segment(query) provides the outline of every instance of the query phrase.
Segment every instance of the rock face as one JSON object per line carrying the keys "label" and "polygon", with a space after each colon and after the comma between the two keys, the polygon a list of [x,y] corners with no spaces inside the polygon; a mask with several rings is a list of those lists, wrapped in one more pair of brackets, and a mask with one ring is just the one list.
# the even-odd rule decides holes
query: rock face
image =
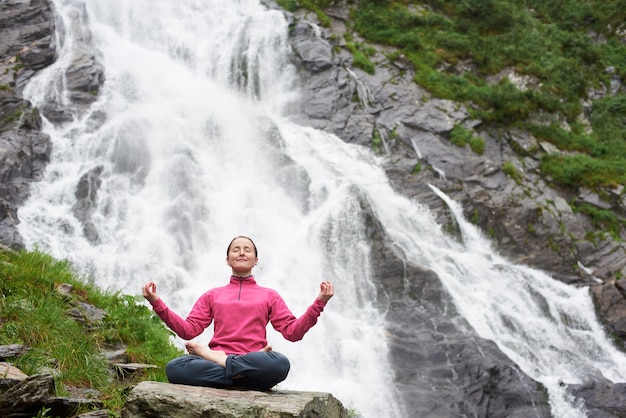
{"label": "rock face", "polygon": [[122,418],[147,418],[151,417],[192,418],[210,417],[219,418],[243,417],[258,418],[288,417],[299,418],[348,418],[348,413],[340,402],[328,393],[287,391],[275,391],[267,392],[227,390],[160,383],[146,381],[135,386],[129,395],[122,412]]}
{"label": "rock face", "polygon": [[40,178],[45,167],[49,160],[51,151],[49,137],[41,132],[41,118],[38,111],[32,108],[30,103],[22,98],[22,89],[37,71],[53,63],[56,58],[56,47],[54,39],[54,15],[50,2],[46,0],[21,1],[9,0],[0,2],[0,243],[15,248],[22,248],[23,242],[16,229],[18,223],[17,208],[28,195],[29,183]]}
{"label": "rock face", "polygon": [[[370,214],[367,221],[369,225],[368,236],[375,244],[372,250],[375,276],[380,278],[377,284],[378,300],[387,301],[387,319],[392,363],[397,371],[396,387],[404,396],[407,411],[422,418],[477,416],[486,417],[551,417],[547,393],[542,385],[529,378],[490,341],[477,337],[456,310],[451,299],[435,273],[407,262],[406,257],[393,247],[375,217]],[[363,201],[365,212],[370,212]]]}
{"label": "rock face", "polygon": [[[75,9],[72,23],[63,31],[73,31],[77,44],[72,62],[67,71],[61,75],[68,96],[60,94],[56,97],[48,97],[41,109],[34,109],[31,103],[22,97],[23,88],[40,70],[54,63],[58,46],[55,42],[56,21],[52,4],[49,0],[34,0],[28,1],[9,0],[0,2],[0,243],[15,249],[23,248],[22,238],[16,230],[18,222],[17,209],[28,196],[30,182],[39,180],[50,158],[51,149],[50,138],[41,132],[41,113],[51,122],[60,124],[71,120],[82,113],[96,98],[104,79],[104,70],[89,46],[91,37],[84,24],[86,13],[84,7]],[[84,225],[85,231],[93,240],[98,240],[91,229],[89,200],[94,196],[82,196],[84,184],[76,186],[79,201],[73,211]],[[91,183],[97,182],[98,170],[94,169],[87,181]]]}
{"label": "rock face", "polygon": [[[585,202],[603,209],[610,208],[619,214],[625,213],[618,189],[605,191],[608,197],[602,199],[596,194],[586,190],[574,191],[554,189],[540,175],[538,167],[541,156],[554,150],[526,132],[513,130],[500,133],[483,126],[480,120],[472,120],[463,104],[432,97],[413,82],[415,73],[409,62],[401,56],[390,62],[383,54],[386,50],[381,46],[372,60],[376,65],[376,72],[372,75],[352,66],[352,56],[343,46],[342,37],[349,6],[341,1],[328,11],[333,19],[332,29],[314,28],[309,15],[293,16],[291,32],[295,63],[298,67],[304,96],[300,113],[294,117],[302,123],[335,134],[347,142],[361,144],[389,157],[385,167],[388,175],[399,192],[429,206],[443,224],[452,223],[445,204],[429,188],[430,183],[463,205],[466,217],[490,233],[501,252],[512,260],[551,272],[558,278],[569,283],[593,285],[592,277],[604,280],[626,273],[625,245],[608,237],[587,239],[586,233],[595,229],[586,215],[574,213],[568,202]],[[471,151],[469,146],[459,147],[449,141],[450,133],[455,126],[462,126],[485,140],[485,150],[480,155]],[[517,172],[512,175],[503,169],[505,163],[511,163]]]}

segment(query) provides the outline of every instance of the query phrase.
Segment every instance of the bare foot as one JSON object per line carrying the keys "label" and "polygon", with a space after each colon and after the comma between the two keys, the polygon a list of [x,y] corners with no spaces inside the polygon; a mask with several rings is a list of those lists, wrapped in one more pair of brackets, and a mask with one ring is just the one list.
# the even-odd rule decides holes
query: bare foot
{"label": "bare foot", "polygon": [[207,346],[197,342],[187,342],[186,347],[189,354],[196,355],[225,367],[226,365],[227,354],[223,351],[219,350],[212,350]]}
{"label": "bare foot", "polygon": [[272,351],[272,346],[268,344],[268,345],[263,348],[263,349],[259,351],[261,352],[268,352]]}

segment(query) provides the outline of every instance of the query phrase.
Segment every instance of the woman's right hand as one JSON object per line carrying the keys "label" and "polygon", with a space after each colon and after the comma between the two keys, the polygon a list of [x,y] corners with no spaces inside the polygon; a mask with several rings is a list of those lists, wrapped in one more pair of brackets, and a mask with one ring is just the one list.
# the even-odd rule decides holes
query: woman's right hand
{"label": "woman's right hand", "polygon": [[156,292],[156,283],[152,281],[150,281],[144,285],[142,289],[144,298],[151,303],[153,303],[160,299]]}

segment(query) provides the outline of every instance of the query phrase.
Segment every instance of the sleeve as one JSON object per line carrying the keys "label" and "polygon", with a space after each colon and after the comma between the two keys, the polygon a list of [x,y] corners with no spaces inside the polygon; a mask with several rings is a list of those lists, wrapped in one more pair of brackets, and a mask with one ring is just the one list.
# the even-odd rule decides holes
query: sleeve
{"label": "sleeve", "polygon": [[155,312],[171,330],[175,332],[180,337],[186,340],[192,339],[201,334],[211,323],[213,318],[208,294],[205,294],[197,300],[188,316],[184,319],[174,312],[160,299],[151,304]]}
{"label": "sleeve", "polygon": [[274,329],[281,333],[287,340],[295,342],[301,340],[307,331],[317,323],[317,319],[325,307],[326,302],[321,301],[316,298],[313,304],[309,306],[305,313],[297,319],[288,308],[282,298],[278,294],[274,294],[270,308],[270,320]]}

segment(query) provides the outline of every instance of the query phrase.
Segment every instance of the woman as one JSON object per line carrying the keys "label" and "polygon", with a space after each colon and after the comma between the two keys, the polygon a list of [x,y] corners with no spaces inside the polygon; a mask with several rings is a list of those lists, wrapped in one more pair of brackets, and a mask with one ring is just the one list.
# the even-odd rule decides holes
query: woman
{"label": "woman", "polygon": [[294,316],[276,291],[258,286],[251,272],[258,261],[257,247],[249,237],[240,236],[233,239],[227,249],[227,264],[233,269],[228,285],[209,290],[198,299],[185,320],[169,309],[156,293],[156,283],[149,282],[143,286],[143,294],[166,325],[183,339],[190,340],[199,335],[213,322],[214,334],[207,347],[197,342],[187,342],[186,347],[189,354],[172,360],[165,366],[169,382],[196,386],[227,387],[235,386],[261,390],[269,389],[286,378],[290,368],[289,360],[283,355],[272,350],[266,339],[266,327],[268,322],[289,341],[299,341],[316,322],[324,307],[334,294],[333,285],[327,281],[320,283],[320,292],[314,302],[299,319]]}

